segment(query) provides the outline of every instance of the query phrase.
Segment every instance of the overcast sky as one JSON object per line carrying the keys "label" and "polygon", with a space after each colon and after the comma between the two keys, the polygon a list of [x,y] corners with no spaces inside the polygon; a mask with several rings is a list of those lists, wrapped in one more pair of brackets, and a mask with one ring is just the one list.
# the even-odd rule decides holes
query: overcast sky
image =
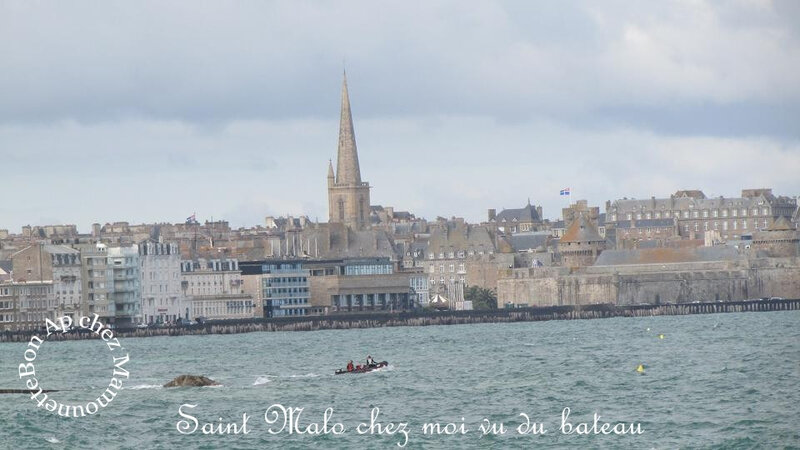
{"label": "overcast sky", "polygon": [[721,2],[396,1],[154,2],[104,1],[42,2],[0,1],[0,227],[17,233],[22,225],[72,223],[85,233],[93,222],[180,222],[196,211],[198,220],[227,219],[234,227],[262,224],[264,216],[292,214],[327,220],[326,162],[336,156],[342,70],[346,67],[363,180],[372,184],[372,202],[430,218],[456,215],[472,221],[485,220],[487,209],[543,205],[545,218],[558,218],[566,201],[558,191],[570,186],[573,200],[584,199],[602,208],[608,199],[666,197],[678,189],[701,189],[708,195],[738,196],[742,188],[773,187],[777,194],[800,195],[800,2],[748,0]]}

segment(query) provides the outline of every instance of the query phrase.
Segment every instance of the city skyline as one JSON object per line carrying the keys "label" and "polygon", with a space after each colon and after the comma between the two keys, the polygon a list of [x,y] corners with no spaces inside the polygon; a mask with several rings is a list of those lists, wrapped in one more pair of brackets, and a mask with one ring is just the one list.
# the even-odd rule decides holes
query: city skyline
{"label": "city skyline", "polygon": [[[543,207],[545,217],[556,219],[568,200],[587,199],[593,206],[624,197],[667,197],[678,189],[701,189],[709,196],[738,196],[741,189],[771,187],[777,196],[800,194],[800,144],[797,126],[800,88],[792,76],[800,66],[798,8],[789,2],[755,2],[724,6],[703,3],[597,7],[576,2],[562,7],[511,2],[486,4],[468,10],[453,3],[377,6],[355,2],[342,7],[277,2],[228,10],[224,5],[94,5],[90,12],[59,5],[3,4],[0,25],[5,82],[0,83],[0,154],[6,174],[6,199],[0,207],[0,227],[16,233],[23,225],[74,224],[85,233],[92,222],[180,222],[196,211],[198,219],[227,219],[233,227],[261,225],[265,215],[305,215],[323,222],[328,216],[325,179],[329,159],[336,159],[341,72],[346,65],[362,174],[372,184],[371,201],[428,218],[458,216],[475,223],[486,219],[486,209],[520,208],[529,200]],[[572,196],[558,196],[568,186]]]}

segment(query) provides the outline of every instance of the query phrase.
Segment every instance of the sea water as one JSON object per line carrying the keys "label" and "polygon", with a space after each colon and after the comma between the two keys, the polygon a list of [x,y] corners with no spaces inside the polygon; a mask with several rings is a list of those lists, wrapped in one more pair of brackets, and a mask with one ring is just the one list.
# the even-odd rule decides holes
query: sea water
{"label": "sea water", "polygon": [[[28,395],[0,395],[0,448],[234,448],[616,448],[735,448],[800,446],[800,311],[444,326],[119,339],[130,360],[123,365],[129,373],[113,400],[94,414],[67,418],[48,411]],[[64,342],[46,341],[36,350],[36,376],[42,388],[62,390],[50,395],[62,403],[81,404],[96,398],[107,388],[114,369],[111,352],[101,340]],[[0,344],[0,388],[25,389],[18,373],[27,344]],[[159,387],[180,374],[204,375],[222,384],[217,388],[168,388]],[[349,361],[362,362],[368,354],[390,366],[370,373],[333,375]]]}

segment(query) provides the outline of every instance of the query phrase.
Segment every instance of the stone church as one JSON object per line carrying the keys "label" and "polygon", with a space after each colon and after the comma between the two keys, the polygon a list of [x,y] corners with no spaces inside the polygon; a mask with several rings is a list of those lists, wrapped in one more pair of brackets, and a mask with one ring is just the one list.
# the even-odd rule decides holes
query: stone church
{"label": "stone church", "polygon": [[339,223],[356,230],[364,230],[370,226],[370,187],[368,182],[362,181],[361,177],[346,77],[345,73],[342,88],[341,110],[336,173],[330,161],[327,178],[329,205],[329,223]]}

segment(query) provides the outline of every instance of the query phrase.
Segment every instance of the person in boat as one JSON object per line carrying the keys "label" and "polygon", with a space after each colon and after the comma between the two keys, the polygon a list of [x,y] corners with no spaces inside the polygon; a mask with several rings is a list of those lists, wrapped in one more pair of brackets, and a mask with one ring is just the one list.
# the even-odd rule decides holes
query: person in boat
{"label": "person in boat", "polygon": [[354,365],[352,360],[350,360],[347,365],[347,370],[348,372],[352,372],[354,369]]}
{"label": "person in boat", "polygon": [[375,366],[376,364],[373,358],[369,355],[368,354],[366,361],[366,366],[369,367]]}

